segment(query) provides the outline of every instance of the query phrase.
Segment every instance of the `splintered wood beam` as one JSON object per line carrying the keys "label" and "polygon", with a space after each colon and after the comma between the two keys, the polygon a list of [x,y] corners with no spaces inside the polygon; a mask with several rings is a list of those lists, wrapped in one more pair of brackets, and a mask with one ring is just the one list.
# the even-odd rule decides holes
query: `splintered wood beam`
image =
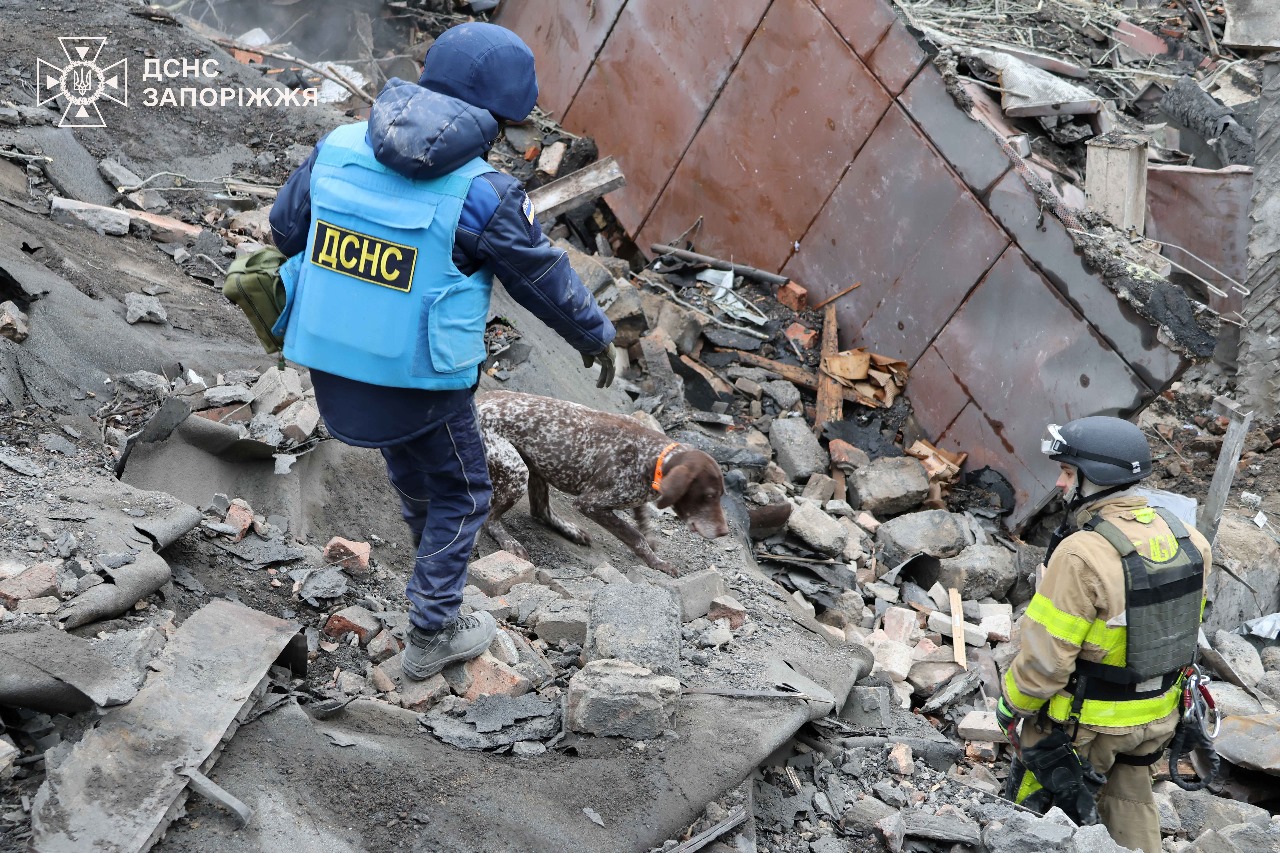
{"label": "splintered wood beam", "polygon": [[626,179],[616,160],[611,156],[590,165],[529,192],[528,196],[538,217],[550,219],[580,205],[596,199],[625,185]]}
{"label": "splintered wood beam", "polygon": [[814,430],[817,435],[821,435],[825,423],[829,421],[840,421],[843,417],[844,388],[840,383],[821,369],[821,365],[838,353],[838,334],[835,304],[826,305],[820,351],[821,355],[820,368],[817,376],[818,384]]}
{"label": "splintered wood beam", "polygon": [[[751,353],[739,350],[718,350],[734,354],[739,359],[740,363],[765,369],[798,386],[814,391],[819,389],[819,375],[797,366],[782,363]],[[841,386],[841,394],[844,401],[858,403],[859,399],[854,391]]]}

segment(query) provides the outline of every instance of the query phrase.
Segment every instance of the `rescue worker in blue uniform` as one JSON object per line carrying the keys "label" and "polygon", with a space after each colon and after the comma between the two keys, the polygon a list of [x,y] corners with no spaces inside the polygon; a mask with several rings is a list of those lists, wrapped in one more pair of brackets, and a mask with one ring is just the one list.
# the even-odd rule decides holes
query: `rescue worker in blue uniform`
{"label": "rescue worker in blue uniform", "polygon": [[493,275],[499,275],[508,293],[581,353],[586,367],[599,363],[601,388],[614,380],[614,329],[561,252],[548,244],[520,182],[489,167],[484,158],[506,122],[523,121],[534,107],[538,91],[532,52],[514,33],[489,23],[468,23],[446,30],[428,50],[418,84],[392,78],[376,99],[368,121],[340,127],[324,138],[282,189],[270,217],[275,244],[290,259],[281,269],[289,299],[282,320],[287,358],[310,369],[318,405],[330,434],[351,445],[380,448],[418,551],[407,591],[412,625],[403,661],[406,676],[421,680],[485,651],[497,631],[490,614],[459,615],[468,559],[489,509],[492,490],[472,399],[486,354],[484,340]]}

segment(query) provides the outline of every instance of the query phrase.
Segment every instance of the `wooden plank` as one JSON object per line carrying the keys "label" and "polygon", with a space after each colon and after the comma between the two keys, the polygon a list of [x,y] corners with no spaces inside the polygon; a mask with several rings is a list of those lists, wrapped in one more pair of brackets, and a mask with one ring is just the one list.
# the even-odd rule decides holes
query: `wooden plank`
{"label": "wooden plank", "polygon": [[1213,543],[1235,474],[1247,435],[1250,430],[1253,418],[1253,412],[1244,413],[1231,401],[1223,397],[1217,397],[1214,402],[1214,409],[1226,415],[1230,420],[1219,454],[1215,470],[1204,506],[1200,510],[1197,527],[1208,540]]}
{"label": "wooden plank", "polygon": [[180,810],[174,806],[189,782],[176,771],[189,768],[206,773],[218,757],[224,739],[229,739],[247,707],[252,705],[265,689],[265,674],[296,632],[299,626],[228,601],[217,599],[190,616],[175,633],[151,667],[153,671],[139,694],[129,703],[110,712],[76,744],[61,762],[48,768],[48,776],[37,793],[32,812],[32,848],[43,853],[78,853],[83,850],[128,853],[150,849]]}
{"label": "wooden plank", "polygon": [[1148,145],[1144,139],[1127,136],[1121,137],[1105,136],[1087,142],[1086,198],[1089,209],[1104,216],[1117,228],[1126,232],[1133,228],[1140,235],[1144,233],[1147,189],[1147,171]]}
{"label": "wooden plank", "polygon": [[[806,370],[800,367],[779,362],[751,353],[739,350],[722,350],[735,354],[741,363],[751,366],[761,367],[774,373],[798,386],[816,391],[819,386],[818,374]],[[850,389],[840,386],[843,400],[855,403],[859,402],[857,394]]]}
{"label": "wooden plank", "polygon": [[551,182],[530,192],[528,196],[535,212],[541,218],[550,219],[580,205],[596,199],[625,185],[626,180],[621,168],[613,157],[607,157],[564,177]]}
{"label": "wooden plank", "polygon": [[952,635],[954,660],[957,664],[967,669],[967,663],[963,608],[960,594],[957,588],[947,588],[951,612]]}
{"label": "wooden plank", "polygon": [[[839,421],[843,419],[844,388],[840,383],[819,368],[818,383],[814,429],[816,435],[821,436],[824,424],[829,421]],[[825,307],[823,330],[820,349],[821,357],[820,366],[838,353],[838,331],[835,304],[831,303]]]}

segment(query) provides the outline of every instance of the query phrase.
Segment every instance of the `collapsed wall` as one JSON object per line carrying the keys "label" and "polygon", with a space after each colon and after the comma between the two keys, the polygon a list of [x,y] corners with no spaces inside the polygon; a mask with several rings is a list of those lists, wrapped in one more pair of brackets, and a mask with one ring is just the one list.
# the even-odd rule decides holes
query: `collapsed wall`
{"label": "collapsed wall", "polygon": [[526,38],[539,58],[543,105],[572,130],[589,134],[624,166],[629,185],[609,198],[610,207],[641,246],[677,239],[699,219],[698,250],[783,274],[804,284],[815,302],[862,283],[836,301],[842,347],[864,346],[912,365],[908,392],[920,426],[944,449],[966,451],[972,470],[988,464],[1008,477],[1019,499],[1012,524],[1024,522],[1050,495],[1058,467],[1037,452],[1045,424],[1093,414],[1133,415],[1206,351],[1202,334],[1190,345],[1139,302],[1174,301],[1185,319],[1192,308],[1174,287],[1143,288],[1087,265],[1070,232],[1032,188],[994,133],[955,103],[967,97],[944,79],[886,0],[753,0],[710,6],[667,0],[605,0],[571,8],[550,0],[505,4],[498,21]]}

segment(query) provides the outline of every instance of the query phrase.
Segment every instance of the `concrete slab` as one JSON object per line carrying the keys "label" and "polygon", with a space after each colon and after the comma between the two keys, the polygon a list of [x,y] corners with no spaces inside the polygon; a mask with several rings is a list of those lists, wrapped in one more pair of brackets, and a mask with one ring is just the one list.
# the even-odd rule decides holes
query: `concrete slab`
{"label": "concrete slab", "polygon": [[1222,42],[1229,47],[1267,50],[1280,48],[1280,20],[1276,17],[1274,4],[1265,0],[1224,0],[1227,22]]}
{"label": "concrete slab", "polygon": [[273,662],[296,631],[298,626],[220,599],[195,612],[177,631],[156,663],[157,671],[131,703],[109,714],[60,760],[47,759],[49,775],[37,794],[32,810],[33,848],[48,853],[94,850],[146,851],[176,815],[170,809],[186,788],[187,780],[174,771],[192,767],[206,772],[217,758],[217,747],[255,697],[255,691]]}

